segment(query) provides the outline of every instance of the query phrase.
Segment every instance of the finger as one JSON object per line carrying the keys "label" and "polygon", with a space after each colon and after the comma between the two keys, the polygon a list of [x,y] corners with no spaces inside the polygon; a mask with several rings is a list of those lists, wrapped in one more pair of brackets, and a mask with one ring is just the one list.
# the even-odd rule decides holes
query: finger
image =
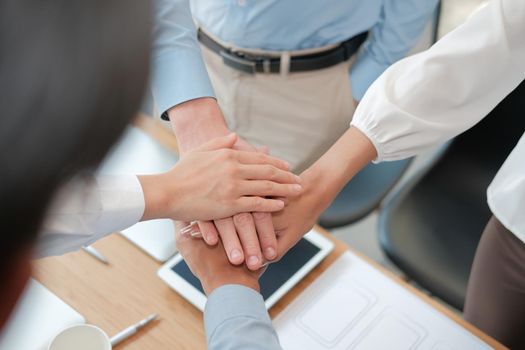
{"label": "finger", "polygon": [[251,213],[242,213],[234,216],[233,219],[237,233],[243,248],[245,256],[246,266],[251,270],[258,270],[262,263],[262,254],[261,252],[254,221]]}
{"label": "finger", "polygon": [[294,197],[300,195],[302,191],[302,186],[298,184],[281,184],[270,181],[264,180],[254,180],[250,181],[244,181],[237,187],[241,195],[258,196],[290,197]]}
{"label": "finger", "polygon": [[237,141],[237,136],[234,132],[227,135],[215,138],[203,144],[195,149],[195,151],[210,151],[217,150],[225,148],[232,148]]}
{"label": "finger", "polygon": [[231,218],[227,218],[215,220],[215,225],[218,231],[221,238],[222,244],[228,257],[231,264],[238,265],[244,262],[244,256],[242,251],[242,247],[237,234],[233,219]]}
{"label": "finger", "polygon": [[237,140],[238,141],[234,144],[233,149],[241,151],[257,152],[257,148],[252,145],[242,138],[238,136]]}
{"label": "finger", "polygon": [[269,150],[268,146],[264,145],[263,146],[257,147],[257,152],[262,153],[267,155],[269,154]]}
{"label": "finger", "polygon": [[289,170],[289,165],[286,161],[267,155],[263,153],[256,152],[236,151],[237,160],[241,163],[246,164],[265,164],[272,165],[280,169],[285,170]]}
{"label": "finger", "polygon": [[[213,245],[217,244],[218,240],[218,233],[213,222],[209,221],[199,221],[198,224],[199,229],[205,242],[209,245]],[[192,237],[196,237],[198,236],[192,235]]]}
{"label": "finger", "polygon": [[301,183],[301,177],[290,172],[278,168],[271,165],[250,164],[248,165],[244,164],[239,167],[241,176],[246,179],[255,180],[268,180],[281,183]]}
{"label": "finger", "polygon": [[271,214],[267,213],[257,212],[253,214],[254,221],[260,245],[264,256],[267,260],[274,260],[277,256],[277,240],[274,229]]}
{"label": "finger", "polygon": [[236,200],[236,204],[235,208],[237,213],[254,212],[276,212],[282,210],[285,206],[284,202],[280,199],[276,199],[266,198],[254,196],[255,197],[247,196],[243,196]]}
{"label": "finger", "polygon": [[174,224],[175,232],[175,237],[177,248],[180,253],[184,255],[186,251],[186,247],[188,243],[188,242],[191,238],[182,234],[181,233],[180,228],[181,224],[187,224],[182,222],[174,221],[173,224]]}

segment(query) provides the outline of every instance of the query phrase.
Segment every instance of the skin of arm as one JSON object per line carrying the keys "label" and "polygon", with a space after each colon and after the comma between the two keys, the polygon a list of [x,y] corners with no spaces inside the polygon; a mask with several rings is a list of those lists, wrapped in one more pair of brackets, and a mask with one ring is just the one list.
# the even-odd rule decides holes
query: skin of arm
{"label": "skin of arm", "polygon": [[[232,264],[238,265],[246,261],[247,266],[253,270],[258,270],[265,259],[270,260],[275,259],[277,255],[277,242],[275,232],[270,214],[264,212],[244,213],[237,214],[231,217],[213,221],[199,221],[199,228],[206,243],[212,245],[217,244],[220,235],[229,259]],[[225,122],[222,112],[214,98],[205,97],[192,100],[182,103],[170,109],[168,113],[172,127],[177,138],[182,157],[189,151],[214,137],[223,136],[230,132]],[[233,148],[240,150],[256,152],[259,151],[245,141],[239,138]]]}
{"label": "skin of arm", "polygon": [[280,258],[307,232],[314,226],[322,212],[327,208],[340,191],[353,177],[357,173],[377,156],[375,147],[365,135],[355,127],[350,127],[340,138],[319,160],[301,174],[303,190],[302,194],[290,200],[284,209],[273,214],[274,225],[278,238],[278,254]]}

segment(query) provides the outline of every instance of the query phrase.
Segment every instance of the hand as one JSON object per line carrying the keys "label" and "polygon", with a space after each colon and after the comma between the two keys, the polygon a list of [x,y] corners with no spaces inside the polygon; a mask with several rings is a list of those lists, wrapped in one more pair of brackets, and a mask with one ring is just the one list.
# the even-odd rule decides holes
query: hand
{"label": "hand", "polygon": [[[219,235],[227,251],[230,262],[234,264],[242,264],[245,260],[245,255],[248,257],[246,261],[250,269],[258,270],[263,262],[263,251],[265,259],[272,260],[277,256],[277,244],[274,230],[270,214],[258,211],[252,214],[248,212],[211,222],[207,221],[199,221],[198,226],[206,242],[211,245],[217,244]],[[211,98],[199,98],[181,104],[171,109],[168,113],[179,144],[181,155],[185,155],[187,151],[214,137],[225,135],[229,132],[219,107],[215,99]],[[257,150],[245,141],[239,138],[234,148],[240,150],[257,152]]]}
{"label": "hand", "polygon": [[369,139],[356,128],[351,127],[325,154],[308,169],[301,174],[303,190],[301,195],[290,200],[283,210],[273,214],[273,222],[278,238],[278,257],[280,258],[306,233],[314,226],[322,212],[327,208],[343,187],[353,176],[377,156],[375,148]]}
{"label": "hand", "polygon": [[278,260],[303,237],[302,236],[312,229],[321,214],[329,205],[333,198],[332,196],[325,197],[325,191],[326,187],[322,184],[327,180],[325,176],[314,168],[309,168],[301,174],[303,189],[302,194],[294,198],[290,199],[283,210],[273,213],[272,218],[277,237],[277,242]]}
{"label": "hand", "polygon": [[195,219],[206,220],[229,217],[235,214],[254,211],[269,212],[280,210],[285,206],[282,200],[265,198],[266,196],[281,197],[292,197],[299,194],[301,190],[297,176],[287,171],[288,166],[285,162],[261,153],[237,151],[230,149],[237,141],[236,135],[232,134],[227,136],[217,138],[186,154],[171,170],[164,174],[139,177],[144,192],[146,207],[143,220],[162,217],[180,220],[191,220]]}
{"label": "hand", "polygon": [[245,265],[235,266],[230,263],[221,242],[213,247],[200,240],[182,236],[177,230],[176,235],[176,241],[177,247],[193,274],[200,280],[206,295],[210,295],[215,289],[223,285],[230,284],[237,284],[246,286],[259,292],[259,286],[258,279],[262,270],[254,272],[247,269]]}

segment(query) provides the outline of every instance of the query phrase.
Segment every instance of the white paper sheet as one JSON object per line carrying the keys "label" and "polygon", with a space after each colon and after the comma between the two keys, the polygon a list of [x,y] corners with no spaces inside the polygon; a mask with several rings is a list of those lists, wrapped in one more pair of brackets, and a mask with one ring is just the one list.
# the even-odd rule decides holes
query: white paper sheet
{"label": "white paper sheet", "polygon": [[343,255],[276,318],[274,322],[282,347],[287,350],[329,349],[334,350],[374,350],[381,349],[398,350],[413,349],[424,350],[447,350],[490,349],[491,347],[456,323],[440,313],[357,256],[350,251]]}

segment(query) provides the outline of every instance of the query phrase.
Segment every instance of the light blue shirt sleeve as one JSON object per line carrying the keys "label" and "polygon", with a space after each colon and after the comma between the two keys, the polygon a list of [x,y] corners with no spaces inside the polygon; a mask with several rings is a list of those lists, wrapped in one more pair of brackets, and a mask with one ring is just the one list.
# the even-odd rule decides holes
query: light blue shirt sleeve
{"label": "light blue shirt sleeve", "polygon": [[262,296],[253,289],[239,285],[224,285],[212,292],[208,299],[205,309],[204,318],[207,341],[209,350],[231,350],[235,349],[268,350],[281,349],[278,338],[266,309]]}
{"label": "light blue shirt sleeve", "polygon": [[188,0],[155,0],[154,36],[151,81],[153,97],[161,114],[172,107],[183,102],[197,98],[214,96],[213,90],[201,55],[200,48],[198,43],[196,29],[192,18]]}
{"label": "light blue shirt sleeve", "polygon": [[350,78],[354,99],[360,101],[368,88],[389,66],[405,56],[418,40],[436,7],[438,0],[385,0],[381,9],[380,17],[376,25],[372,27],[369,33],[369,38],[365,43],[350,73]]}

